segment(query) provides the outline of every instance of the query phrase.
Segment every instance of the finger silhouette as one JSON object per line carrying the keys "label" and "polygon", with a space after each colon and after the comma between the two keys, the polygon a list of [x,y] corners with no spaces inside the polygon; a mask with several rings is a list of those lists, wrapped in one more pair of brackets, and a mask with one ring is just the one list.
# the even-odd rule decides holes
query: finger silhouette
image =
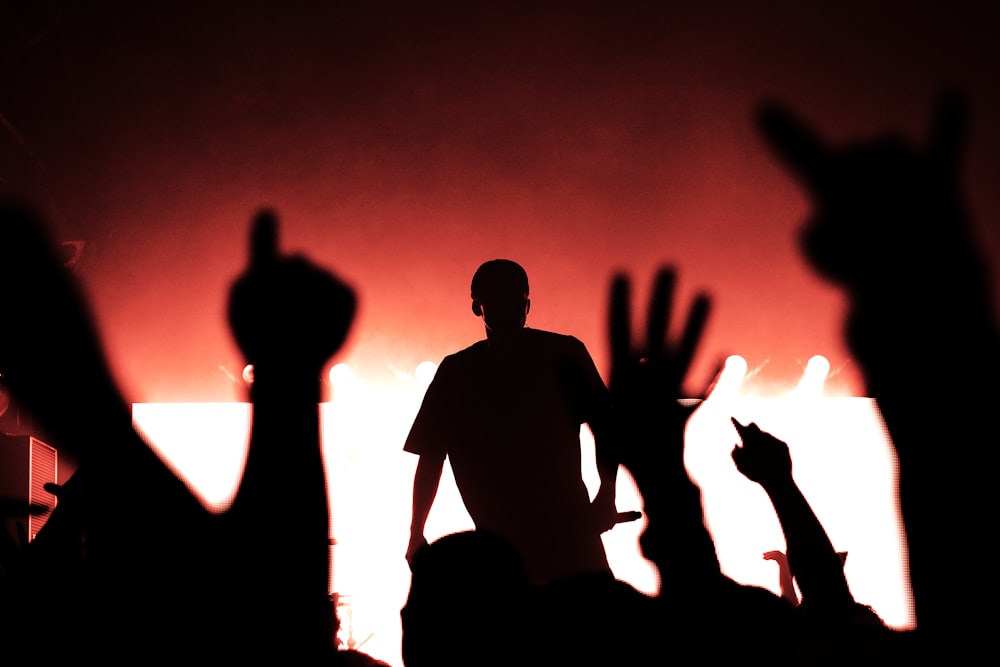
{"label": "finger silhouette", "polygon": [[682,332],[677,353],[678,365],[678,374],[681,381],[686,377],[694,358],[697,348],[700,343],[710,312],[710,298],[704,294],[699,294],[695,298],[689,310],[685,326]]}
{"label": "finger silhouette", "polygon": [[253,221],[250,239],[250,263],[252,267],[262,267],[274,263],[279,258],[278,239],[278,222],[276,214],[273,210],[265,208],[258,211]]}
{"label": "finger silhouette", "polygon": [[647,317],[646,343],[649,356],[664,349],[671,316],[673,296],[676,283],[676,272],[668,268],[663,268],[656,274]]}
{"label": "finger silhouette", "polygon": [[959,93],[945,93],[939,98],[931,131],[929,146],[930,155],[933,163],[944,175],[953,175],[957,170],[967,138],[967,110],[964,98]]}
{"label": "finger silhouette", "polygon": [[772,149],[785,164],[800,177],[811,191],[818,192],[825,181],[824,174],[827,164],[829,152],[823,140],[785,107],[774,103],[764,105],[757,111],[757,121],[763,135]]}
{"label": "finger silhouette", "polygon": [[630,359],[631,351],[631,329],[630,284],[626,275],[618,275],[613,278],[611,292],[609,326],[609,335],[612,357],[613,368],[625,368]]}

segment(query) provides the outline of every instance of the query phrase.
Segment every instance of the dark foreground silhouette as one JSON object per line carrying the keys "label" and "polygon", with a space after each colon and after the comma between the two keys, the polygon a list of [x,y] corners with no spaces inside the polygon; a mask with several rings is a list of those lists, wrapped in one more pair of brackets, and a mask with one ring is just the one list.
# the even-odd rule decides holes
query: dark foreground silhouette
{"label": "dark foreground silhouette", "polygon": [[[803,252],[819,273],[843,289],[850,302],[844,337],[864,372],[869,395],[876,400],[899,457],[899,498],[905,525],[918,637],[927,650],[959,660],[974,656],[978,661],[993,653],[993,616],[979,612],[981,601],[998,599],[990,551],[976,546],[996,511],[991,465],[984,465],[981,451],[994,431],[991,416],[1000,393],[994,383],[980,382],[1000,369],[1000,346],[987,266],[975,240],[961,192],[960,165],[967,138],[968,112],[964,97],[951,92],[940,97],[925,147],[918,148],[893,135],[831,149],[812,129],[779,104],[763,105],[758,117],[763,135],[813,199],[814,211],[802,235]],[[963,544],[963,566],[972,581],[957,586],[950,566],[956,545]],[[956,395],[955,406],[944,407],[942,398]]]}
{"label": "dark foreground silhouette", "polygon": [[[43,327],[43,337],[7,329],[0,340],[0,361],[6,385],[59,445],[82,462],[78,471],[61,487],[59,506],[35,540],[27,545],[19,567],[3,580],[2,628],[20,639],[14,657],[28,658],[44,647],[45,660],[113,663],[186,660],[195,655],[208,660],[267,660],[289,664],[376,663],[365,655],[335,650],[336,617],[328,594],[328,515],[318,429],[319,373],[347,336],[356,306],[354,292],[336,277],[301,257],[281,255],[277,242],[277,221],[272,213],[263,210],[252,226],[250,263],[230,293],[229,320],[235,339],[256,373],[251,393],[253,420],[246,470],[231,508],[220,516],[208,513],[133,431],[129,409],[111,377],[82,293],[55,257],[43,223],[23,206],[7,205],[0,209],[0,265],[5,279],[19,275],[34,286],[16,306]],[[66,364],[79,370],[64,384],[45,380]]]}
{"label": "dark foreground silhouette", "polygon": [[[608,319],[611,373],[606,391],[581,345],[525,330],[527,285],[509,300],[473,293],[488,333],[462,386],[477,387],[490,363],[540,369],[541,392],[500,379],[501,396],[539,399],[540,413],[516,404],[531,432],[550,420],[576,427],[594,417],[605,471],[624,465],[637,483],[648,521],[639,546],[660,574],[658,594],[643,595],[601,567],[582,567],[571,555],[538,577],[530,552],[503,532],[480,528],[424,544],[423,525],[444,456],[453,456],[452,445],[438,443],[439,429],[414,424],[428,488],[415,481],[410,593],[402,613],[405,665],[760,663],[791,665],[914,663],[943,655],[950,663],[992,660],[994,619],[981,605],[997,599],[988,539],[997,504],[990,491],[992,414],[1000,388],[980,381],[1000,369],[1000,345],[985,262],[978,252],[960,196],[958,172],[966,125],[963,99],[944,96],[926,149],[889,137],[834,149],[786,108],[769,103],[757,116],[764,137],[813,198],[815,210],[803,234],[803,250],[818,272],[843,289],[850,303],[845,333],[896,446],[917,629],[892,631],[851,595],[837,552],[797,484],[786,444],[752,424],[737,423],[733,464],[769,496],[785,535],[789,567],[803,592],[801,605],[724,575],[705,521],[700,490],[684,468],[685,428],[698,403],[682,402],[684,385],[710,312],[710,299],[700,294],[676,324],[676,270],[668,265],[656,274],[640,341],[632,332],[631,278],[621,273],[611,280]],[[303,257],[282,254],[275,213],[263,210],[252,223],[248,268],[233,284],[227,305],[230,329],[254,373],[250,449],[243,478],[230,509],[218,515],[208,513],[133,430],[130,411],[108,368],[84,298],[30,207],[0,205],[0,281],[32,287],[10,292],[7,306],[34,327],[0,327],[0,370],[5,387],[52,441],[82,464],[58,490],[58,505],[34,541],[9,536],[1,544],[0,621],[9,663],[125,663],[209,661],[294,664],[378,664],[365,654],[335,650],[336,616],[328,594],[328,508],[319,443],[320,374],[350,332],[357,302],[352,288]],[[613,524],[613,496],[605,492],[596,508],[584,503],[593,536]],[[593,388],[593,401],[548,401],[548,387]],[[517,511],[547,513],[562,501],[528,504]],[[966,578],[956,583],[953,556],[960,546]],[[442,381],[465,373],[449,361],[438,370]],[[481,421],[453,432],[480,437]],[[913,363],[915,353],[946,362]],[[480,417],[498,404],[485,399]]]}

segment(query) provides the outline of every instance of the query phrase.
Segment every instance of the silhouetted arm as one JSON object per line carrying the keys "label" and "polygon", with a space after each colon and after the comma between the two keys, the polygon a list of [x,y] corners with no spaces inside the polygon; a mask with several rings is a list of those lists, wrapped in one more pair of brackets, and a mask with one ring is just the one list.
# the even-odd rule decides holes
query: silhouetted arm
{"label": "silhouetted arm", "polygon": [[30,289],[11,289],[5,308],[31,327],[8,326],[0,328],[0,371],[3,383],[55,447],[90,470],[89,481],[76,496],[86,501],[91,555],[119,554],[133,545],[149,522],[156,523],[156,540],[171,532],[163,523],[172,514],[207,514],[191,493],[155,455],[133,428],[130,404],[121,393],[110,368],[85,293],[71,272],[63,266],[44,222],[29,207],[10,203],[0,206],[0,283],[11,285],[30,285]]}
{"label": "silhouetted arm", "polygon": [[414,478],[412,501],[412,514],[410,530],[410,537],[406,553],[406,561],[412,564],[413,559],[419,549],[427,544],[424,534],[425,524],[438,489],[446,457],[445,453],[427,453],[419,457]]}
{"label": "silhouetted arm", "polygon": [[[29,634],[43,630],[47,635],[73,636],[48,657],[59,663],[67,651],[80,651],[113,662],[127,650],[120,637],[128,636],[138,645],[161,644],[164,636],[176,637],[169,645],[184,653],[190,639],[186,631],[198,623],[196,609],[177,614],[196,594],[207,594],[197,575],[215,553],[199,538],[211,522],[209,513],[152,451],[132,426],[131,408],[116,384],[82,288],[62,262],[42,220],[26,205],[0,205],[0,283],[31,287],[10,291],[5,307],[30,326],[0,326],[0,368],[5,386],[42,431],[45,440],[80,463],[80,469],[62,487],[74,489],[60,503],[58,512],[30,552],[40,574],[46,565],[57,562],[64,568],[45,579],[32,602],[51,624],[28,628],[20,639],[26,646],[39,644]],[[86,574],[79,577],[67,570],[85,564],[80,554],[85,540]],[[58,599],[59,614],[47,608]],[[154,585],[162,592],[154,597],[148,593]],[[22,610],[28,619],[37,617],[30,609]]]}
{"label": "silhouetted arm", "polygon": [[437,493],[449,445],[455,436],[454,392],[452,388],[453,367],[453,357],[444,357],[427,389],[404,444],[403,451],[419,456],[413,480],[410,534],[405,555],[407,562],[411,565],[416,552],[426,544],[424,533],[425,525]]}
{"label": "silhouetted arm", "polygon": [[648,523],[640,541],[643,554],[658,567],[661,579],[661,594],[687,600],[700,599],[719,582],[722,576],[713,540],[705,525],[700,489],[690,478],[684,465],[684,431],[693,408],[679,405],[682,386],[708,315],[709,302],[706,296],[696,297],[677,343],[667,340],[676,277],[673,269],[662,269],[657,273],[647,318],[646,343],[634,348],[631,335],[630,284],[626,276],[617,276],[612,284],[609,320],[612,366],[610,383],[618,432],[615,448],[619,460],[631,472],[641,494]]}
{"label": "silhouetted arm", "polygon": [[[907,535],[910,576],[920,634],[974,650],[977,640],[993,632],[990,623],[976,611],[980,600],[997,598],[996,577],[978,576],[976,586],[955,586],[950,565],[954,546],[979,541],[984,527],[994,521],[993,466],[978,464],[984,434],[995,431],[992,416],[1000,399],[1000,387],[983,379],[1000,373],[1000,344],[987,269],[963,202],[959,169],[967,127],[964,99],[946,95],[941,101],[927,147],[919,150],[898,137],[887,137],[831,149],[809,127],[780,105],[764,106],[759,117],[764,137],[811,197],[815,210],[803,232],[803,250],[817,271],[843,288],[849,299],[846,340],[864,372],[870,396],[875,397],[898,455],[899,497]],[[968,573],[985,575],[995,566],[992,550],[973,547],[963,550]],[[957,405],[944,410],[941,397],[959,394]]]}
{"label": "silhouetted arm", "polygon": [[228,514],[238,539],[241,534],[247,548],[241,564],[245,569],[246,602],[257,614],[246,629],[248,638],[269,650],[288,650],[287,656],[315,657],[333,646],[334,630],[333,610],[329,597],[329,513],[320,437],[319,409],[322,369],[345,341],[357,307],[354,292],[333,275],[301,257],[281,255],[277,241],[277,220],[270,211],[261,211],[252,224],[250,263],[230,291],[228,314],[233,336],[254,371],[250,397],[254,407],[249,449],[241,484]]}
{"label": "silhouetted arm", "polygon": [[587,401],[590,405],[590,413],[586,421],[594,440],[595,463],[599,478],[599,487],[592,504],[597,525],[602,532],[609,530],[615,526],[618,518],[616,503],[616,485],[619,464],[614,454],[615,425],[613,420],[611,396],[590,355],[581,342],[580,345],[581,356],[579,364],[582,377],[577,381],[580,386],[589,388]]}
{"label": "silhouetted arm", "polygon": [[732,419],[743,442],[732,450],[732,458],[738,470],[747,478],[761,485],[771,501],[786,539],[788,565],[799,586],[803,604],[826,615],[851,611],[854,603],[843,572],[841,561],[821,524],[794,480],[792,473],[792,462],[786,444],[752,423],[746,426]]}

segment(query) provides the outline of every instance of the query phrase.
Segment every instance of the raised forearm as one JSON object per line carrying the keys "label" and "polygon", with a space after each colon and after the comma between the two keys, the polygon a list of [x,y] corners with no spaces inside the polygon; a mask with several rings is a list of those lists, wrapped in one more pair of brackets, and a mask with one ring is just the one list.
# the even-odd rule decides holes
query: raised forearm
{"label": "raised forearm", "polygon": [[840,560],[823,527],[793,479],[789,477],[785,480],[768,482],[764,487],[773,505],[786,539],[788,564],[802,594],[802,601],[814,607],[821,606],[829,611],[841,605],[849,605],[853,603]]}
{"label": "raised forearm", "polygon": [[[273,376],[257,370],[251,391],[252,417],[249,449],[238,499],[261,503],[263,507],[277,514],[288,510],[290,504],[300,505],[304,502],[312,502],[322,498],[324,511],[326,507],[325,472],[322,459],[319,414],[320,385],[318,379],[309,375],[297,378]],[[296,492],[283,495],[286,490]]]}
{"label": "raised forearm", "polygon": [[244,525],[248,538],[259,544],[258,548],[274,549],[271,558],[312,558],[316,569],[307,576],[305,562],[300,562],[290,568],[304,576],[326,579],[330,530],[325,468],[322,455],[319,413],[319,380],[311,375],[291,379],[283,373],[277,377],[258,369],[251,392],[252,420],[249,448],[241,484],[233,505],[235,518]]}

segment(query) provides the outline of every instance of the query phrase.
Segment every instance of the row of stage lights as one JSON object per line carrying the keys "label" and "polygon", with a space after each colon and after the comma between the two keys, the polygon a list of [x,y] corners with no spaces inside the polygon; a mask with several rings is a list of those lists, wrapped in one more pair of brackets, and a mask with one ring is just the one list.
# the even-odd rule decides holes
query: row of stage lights
{"label": "row of stage lights", "polygon": [[[821,398],[824,394],[824,383],[830,375],[831,364],[823,355],[815,355],[806,362],[801,378],[789,395],[792,398]],[[726,360],[722,371],[712,391],[713,396],[719,398],[737,396],[745,379],[751,376],[746,359],[738,355],[731,355]],[[359,378],[347,363],[337,363],[328,371],[328,380],[335,390],[350,392],[358,384]],[[429,385],[437,370],[437,363],[425,361],[418,365],[412,375],[396,371],[398,377],[423,389]],[[253,382],[253,365],[247,365],[242,372],[243,379],[248,385]]]}
{"label": "row of stage lights", "polygon": [[[826,381],[831,375],[831,365],[827,358],[821,355],[814,355],[806,363],[802,374],[797,384],[787,396],[791,398],[824,398],[824,386]],[[745,380],[757,372],[749,372],[747,360],[738,355],[731,355],[726,359],[721,373],[711,393],[713,398],[732,398],[739,395]]]}

